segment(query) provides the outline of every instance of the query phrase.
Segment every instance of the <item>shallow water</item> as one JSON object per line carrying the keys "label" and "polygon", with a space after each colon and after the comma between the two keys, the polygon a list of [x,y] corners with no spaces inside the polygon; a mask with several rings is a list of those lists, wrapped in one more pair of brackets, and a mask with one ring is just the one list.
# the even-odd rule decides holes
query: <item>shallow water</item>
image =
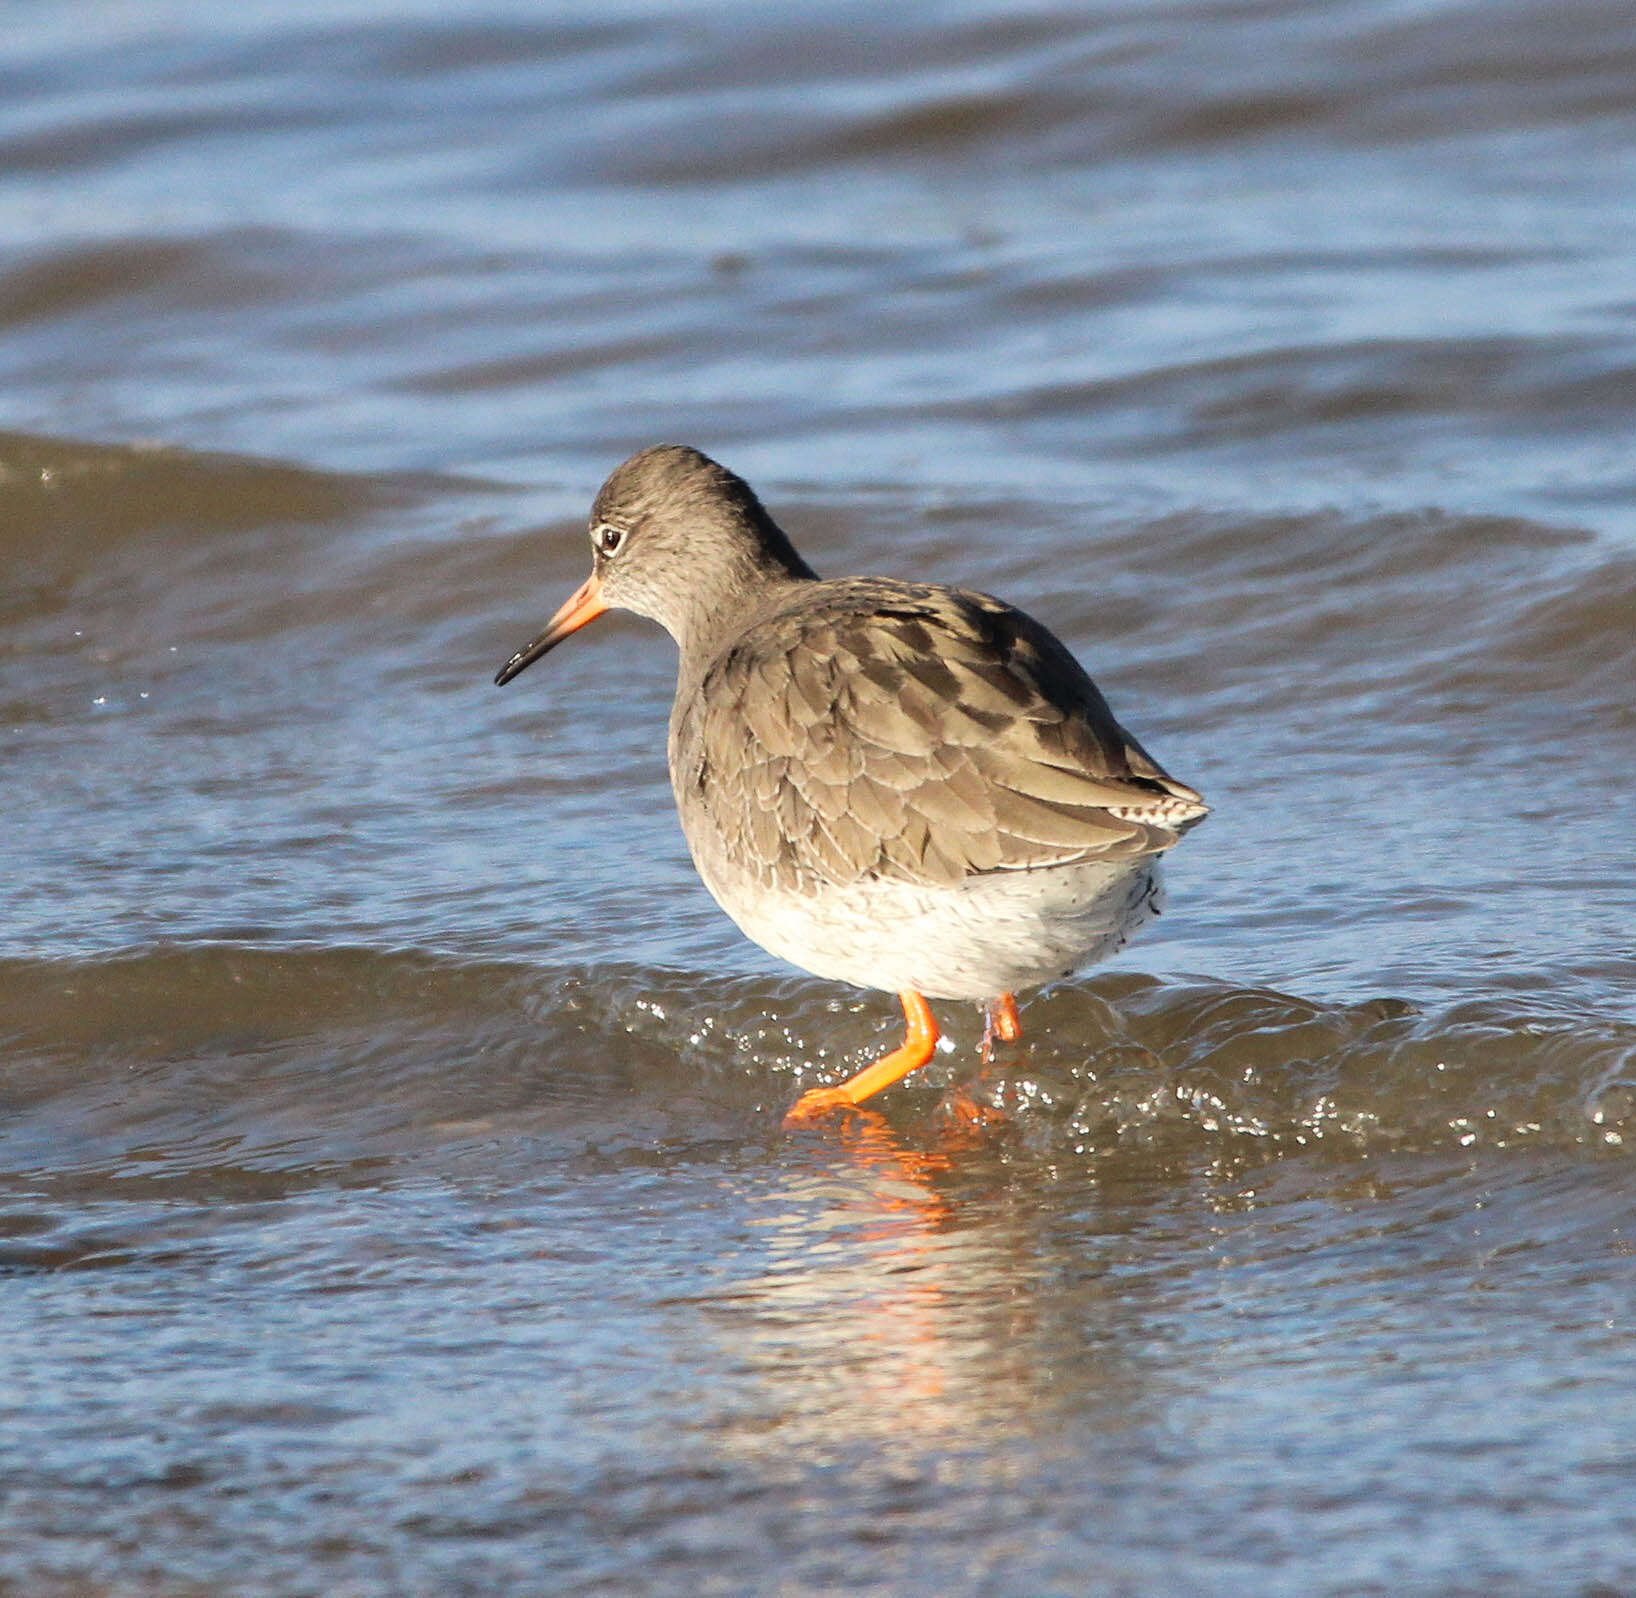
{"label": "shallow water", "polygon": [[[1632,1198],[1636,1103],[1636,472],[1636,20],[1611,3],[781,7],[84,4],[18,0],[0,45],[0,751],[6,782],[0,963],[0,1588],[22,1592],[1572,1592],[1636,1588]],[[660,438],[698,443],[748,475],[818,569],[942,577],[1006,594],[1063,634],[1143,741],[1216,809],[1168,862],[1169,910],[1119,959],[1025,1005],[1026,1040],[980,1070],[977,1016],[952,1007],[939,1060],[843,1130],[787,1138],[779,1115],[802,1086],[856,1069],[896,1033],[895,1001],[792,974],[741,941],[692,877],[663,774],[672,646],[645,623],[608,620],[501,693],[489,678],[585,572],[584,511],[611,465]],[[993,1112],[975,1132],[950,1111],[958,1087]]]}

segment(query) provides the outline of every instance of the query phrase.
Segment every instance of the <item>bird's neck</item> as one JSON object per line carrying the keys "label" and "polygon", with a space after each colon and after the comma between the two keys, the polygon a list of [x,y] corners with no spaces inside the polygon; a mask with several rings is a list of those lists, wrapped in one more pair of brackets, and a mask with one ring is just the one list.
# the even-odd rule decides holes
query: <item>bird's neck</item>
{"label": "bird's neck", "polygon": [[690,693],[715,661],[737,641],[761,617],[780,608],[796,592],[816,580],[816,575],[802,563],[800,570],[764,569],[750,575],[699,586],[695,602],[671,629],[679,650],[678,695]]}
{"label": "bird's neck", "polygon": [[677,613],[661,618],[677,642],[681,657],[680,673],[685,683],[698,680],[716,657],[749,627],[756,617],[778,606],[794,591],[818,579],[784,533],[757,504],[753,536],[724,539],[718,547],[718,557],[700,572],[700,580],[688,586]]}

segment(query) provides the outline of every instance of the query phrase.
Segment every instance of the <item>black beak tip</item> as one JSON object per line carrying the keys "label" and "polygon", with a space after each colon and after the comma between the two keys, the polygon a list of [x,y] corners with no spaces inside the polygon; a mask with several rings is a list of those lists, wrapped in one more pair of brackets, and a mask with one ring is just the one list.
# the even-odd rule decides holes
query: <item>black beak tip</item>
{"label": "black beak tip", "polygon": [[494,681],[497,686],[504,686],[523,671],[551,650],[560,639],[560,635],[553,630],[542,635],[514,653],[503,665],[495,676]]}

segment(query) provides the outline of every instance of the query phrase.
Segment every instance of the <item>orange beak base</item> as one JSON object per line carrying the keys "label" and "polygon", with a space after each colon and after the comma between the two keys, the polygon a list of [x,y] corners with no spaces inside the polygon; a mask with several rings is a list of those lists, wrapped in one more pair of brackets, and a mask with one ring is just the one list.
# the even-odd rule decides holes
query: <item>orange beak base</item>
{"label": "orange beak base", "polygon": [[599,578],[594,572],[554,614],[544,632],[508,659],[495,678],[496,684],[503,686],[570,635],[605,613],[608,607],[603,598]]}

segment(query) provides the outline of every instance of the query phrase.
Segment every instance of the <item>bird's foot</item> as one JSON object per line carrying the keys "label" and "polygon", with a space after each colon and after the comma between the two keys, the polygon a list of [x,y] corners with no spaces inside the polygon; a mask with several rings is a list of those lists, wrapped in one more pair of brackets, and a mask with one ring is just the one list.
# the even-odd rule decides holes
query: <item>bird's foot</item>
{"label": "bird's foot", "polygon": [[828,1118],[838,1111],[856,1108],[855,1101],[844,1086],[833,1088],[817,1088],[806,1091],[787,1112],[783,1120],[785,1130],[814,1126]]}
{"label": "bird's foot", "polygon": [[975,1133],[1006,1124],[1010,1119],[999,1106],[979,1102],[964,1086],[956,1087],[944,1101],[941,1110],[959,1131]]}
{"label": "bird's foot", "polygon": [[785,1117],[785,1128],[808,1125],[838,1109],[854,1107],[928,1062],[940,1038],[934,1017],[923,996],[911,989],[900,994],[906,1017],[906,1036],[903,1044],[837,1087],[812,1089],[803,1094]]}
{"label": "bird's foot", "polygon": [[1023,1033],[1014,995],[1006,992],[985,1006],[985,1021],[980,1056],[985,1065],[993,1061],[996,1042],[1011,1043],[1021,1040]]}

